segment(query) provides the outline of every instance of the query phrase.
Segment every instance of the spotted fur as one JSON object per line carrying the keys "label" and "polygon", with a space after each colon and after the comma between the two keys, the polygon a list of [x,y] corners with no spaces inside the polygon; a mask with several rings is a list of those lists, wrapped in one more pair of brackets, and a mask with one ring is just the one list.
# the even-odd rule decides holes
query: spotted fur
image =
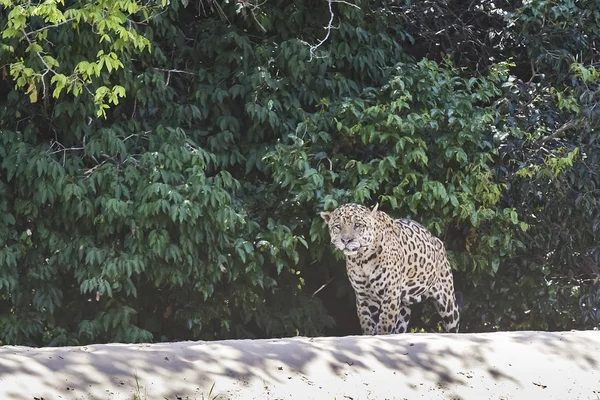
{"label": "spotted fur", "polygon": [[452,273],[442,241],[431,234],[425,227],[414,221],[406,219],[393,219],[385,213],[377,210],[377,205],[371,210],[361,205],[350,203],[341,206],[332,212],[322,212],[321,216],[328,225],[332,244],[345,253],[348,276],[356,295],[357,311],[363,334],[379,334],[402,333],[407,331],[411,313],[410,306],[427,298],[433,299],[437,311],[442,318],[442,324],[446,332],[459,332],[459,312],[455,296]]}

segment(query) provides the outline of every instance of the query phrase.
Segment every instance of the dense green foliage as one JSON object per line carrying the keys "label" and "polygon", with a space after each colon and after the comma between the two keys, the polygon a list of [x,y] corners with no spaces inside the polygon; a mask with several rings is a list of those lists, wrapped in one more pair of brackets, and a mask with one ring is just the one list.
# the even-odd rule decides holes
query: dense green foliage
{"label": "dense green foliage", "polygon": [[[332,3],[318,1],[225,2],[176,0],[162,4],[122,1],[49,3],[42,12],[19,3],[1,2],[0,25],[6,32],[0,41],[1,80],[0,137],[0,342],[39,345],[357,333],[353,302],[340,254],[333,251],[318,212],[348,201],[375,204],[393,216],[417,218],[445,241],[464,302],[462,331],[589,328],[600,325],[600,240],[600,151],[598,147],[600,7],[593,1],[471,2],[468,8],[460,1]],[[425,307],[414,320],[415,327],[434,328],[433,312]]]}
{"label": "dense green foliage", "polygon": [[[95,77],[101,77],[103,71],[110,72],[124,67],[118,56],[125,57],[133,50],[142,51],[150,48],[150,41],[132,27],[132,22],[139,20],[148,20],[149,12],[154,8],[149,4],[143,5],[132,0],[109,0],[96,2],[76,2],[65,7],[60,7],[64,2],[47,1],[36,4],[22,1],[2,0],[0,4],[7,13],[2,32],[1,50],[9,55],[9,71],[16,88],[24,89],[29,96],[31,102],[36,102],[40,96],[59,97],[63,90],[76,96],[86,89],[93,95],[99,116],[104,116],[109,104],[119,104],[119,98],[125,96],[123,88],[118,84],[109,88],[103,84],[94,88],[93,94],[88,86]],[[61,45],[70,45],[73,35],[82,32],[87,36],[80,41],[86,45],[92,45],[96,42],[103,43],[94,57],[90,52],[81,60],[64,57],[64,52],[54,50],[54,38]],[[58,37],[52,30],[66,24],[70,29],[61,29]],[[22,55],[28,56],[26,62]]]}

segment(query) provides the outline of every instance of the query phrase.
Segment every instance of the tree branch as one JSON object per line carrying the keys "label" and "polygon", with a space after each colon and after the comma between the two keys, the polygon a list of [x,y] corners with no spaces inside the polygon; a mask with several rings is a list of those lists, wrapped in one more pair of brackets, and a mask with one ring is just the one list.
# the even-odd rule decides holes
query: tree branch
{"label": "tree branch", "polygon": [[43,27],[26,33],[24,29],[23,32],[24,36],[20,38],[19,41],[21,41],[26,38],[28,42],[29,40],[29,35],[32,35],[49,29],[58,27],[65,24],[75,20],[75,18],[71,18],[61,22],[46,26]]}
{"label": "tree branch", "polygon": [[576,126],[578,121],[572,119],[561,126],[554,132],[552,134],[539,139],[537,144],[541,145],[550,140],[555,139],[561,135],[566,131]]}
{"label": "tree branch", "polygon": [[332,3],[340,3],[344,4],[360,9],[360,7],[355,4],[342,0],[327,0],[330,17],[328,25],[324,27],[326,31],[325,37],[319,41],[316,45],[312,45],[305,41],[300,40],[301,42],[309,47],[310,56],[309,61],[312,61],[313,58],[324,58],[324,56],[322,57],[317,56],[315,53],[329,38],[331,33],[331,30],[335,28],[332,24],[334,19],[335,15],[332,8]]}

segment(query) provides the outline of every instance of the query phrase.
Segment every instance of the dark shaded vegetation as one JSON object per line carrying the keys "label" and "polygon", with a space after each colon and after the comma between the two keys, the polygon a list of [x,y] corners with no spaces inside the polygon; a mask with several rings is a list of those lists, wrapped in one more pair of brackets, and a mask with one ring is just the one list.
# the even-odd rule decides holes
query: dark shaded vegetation
{"label": "dark shaded vegetation", "polygon": [[[119,43],[117,32],[100,43],[98,22],[64,23],[25,37],[53,21],[32,17],[18,30],[1,38],[0,125],[0,342],[7,344],[49,345],[357,333],[353,296],[339,254],[334,254],[318,212],[348,201],[379,205],[393,216],[415,218],[446,242],[458,288],[464,295],[462,331],[589,329],[600,325],[599,242],[600,217],[599,72],[600,4],[594,1],[428,1],[332,3],[333,29],[327,30],[330,17],[328,1],[225,2],[176,0],[129,14],[122,9],[123,25],[139,35]],[[433,307],[424,306],[412,320],[416,328],[436,329]],[[0,6],[0,25],[5,30],[18,20],[19,3]],[[87,60],[99,66],[88,77],[79,63]],[[59,10],[78,9],[80,2],[68,1]],[[99,51],[116,54],[100,63]]]}

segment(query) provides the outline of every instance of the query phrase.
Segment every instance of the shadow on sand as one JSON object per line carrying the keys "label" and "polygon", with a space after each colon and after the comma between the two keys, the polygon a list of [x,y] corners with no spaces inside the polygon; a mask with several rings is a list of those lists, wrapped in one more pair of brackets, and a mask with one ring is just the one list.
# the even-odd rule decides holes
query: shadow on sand
{"label": "shadow on sand", "polygon": [[587,394],[592,398],[599,387],[600,332],[571,332],[555,333],[533,332],[507,332],[484,334],[411,334],[369,337],[317,338],[300,338],[206,342],[187,342],[129,345],[118,344],[55,348],[0,347],[0,398],[14,399],[53,398],[80,399],[132,399],[137,382],[141,382],[148,399],[198,399],[214,384],[221,398],[278,398],[288,392],[287,398],[391,398],[442,398],[446,399],[481,398],[521,398],[538,394],[544,398],[566,395],[557,386],[571,385],[571,400]]}

